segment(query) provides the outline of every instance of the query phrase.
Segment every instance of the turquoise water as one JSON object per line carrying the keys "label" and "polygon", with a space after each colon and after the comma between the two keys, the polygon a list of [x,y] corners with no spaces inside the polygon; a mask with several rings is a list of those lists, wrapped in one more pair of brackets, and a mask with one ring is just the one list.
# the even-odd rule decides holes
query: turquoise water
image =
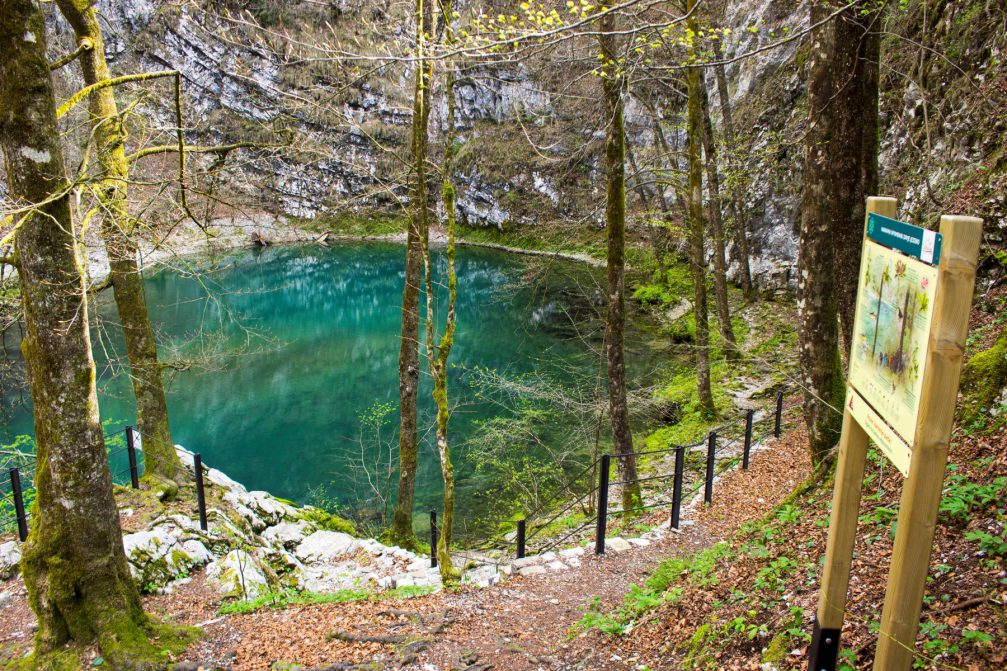
{"label": "turquoise water", "polygon": [[[388,496],[397,481],[388,465],[398,460],[388,447],[397,447],[398,358],[404,247],[385,243],[351,243],[330,247],[281,247],[237,252],[215,260],[193,261],[191,267],[148,273],[146,287],[150,314],[159,337],[161,357],[181,364],[166,374],[170,418],[174,440],[249,487],[303,503],[324,499],[345,507],[366,507],[371,485]],[[541,374],[569,384],[596,384],[597,356],[570,328],[570,314],[589,312],[598,295],[595,274],[576,264],[537,261],[493,250],[461,248],[458,255],[459,290],[458,327],[449,380],[452,402],[458,405],[450,423],[459,481],[459,511],[463,525],[477,518],[484,509],[474,463],[466,459],[466,444],[481,422],[512,412],[470,384],[481,367],[514,377]],[[135,420],[135,407],[123,365],[115,313],[109,295],[99,300],[100,323],[94,334],[99,376],[100,412],[110,431]],[[439,507],[440,477],[430,430],[424,437],[418,493],[418,508]],[[18,434],[31,433],[30,407],[12,404],[13,395],[7,389],[6,443]],[[425,371],[421,389],[421,433],[431,426],[430,380]],[[379,438],[362,416],[384,416]],[[359,470],[366,463],[370,480]]]}

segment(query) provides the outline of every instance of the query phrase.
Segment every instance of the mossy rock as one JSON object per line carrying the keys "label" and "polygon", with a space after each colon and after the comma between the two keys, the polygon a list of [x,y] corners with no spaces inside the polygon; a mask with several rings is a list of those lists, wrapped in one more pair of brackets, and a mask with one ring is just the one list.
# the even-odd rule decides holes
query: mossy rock
{"label": "mossy rock", "polygon": [[964,420],[973,419],[987,410],[1007,387],[1007,329],[1003,329],[992,347],[973,356],[963,368],[961,379],[961,387],[964,397]]}
{"label": "mossy rock", "polygon": [[356,537],[361,536],[353,523],[345,519],[318,508],[306,506],[302,510],[302,519],[312,523],[322,530],[341,532]]}

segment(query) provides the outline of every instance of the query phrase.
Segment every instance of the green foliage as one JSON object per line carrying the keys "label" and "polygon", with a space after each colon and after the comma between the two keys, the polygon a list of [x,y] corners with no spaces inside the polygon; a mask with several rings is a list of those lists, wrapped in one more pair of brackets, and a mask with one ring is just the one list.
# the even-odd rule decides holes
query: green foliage
{"label": "green foliage", "polygon": [[1007,493],[1007,477],[998,477],[989,482],[982,484],[970,481],[966,476],[952,471],[957,470],[957,466],[953,464],[947,468],[953,473],[948,477],[939,509],[940,513],[952,521],[967,522],[975,510],[983,509],[992,504],[1002,501]]}
{"label": "green foliage", "polygon": [[684,581],[699,586],[715,585],[718,580],[714,572],[718,562],[730,556],[730,546],[724,541],[691,556],[671,558],[662,562],[642,586],[633,585],[625,596],[622,606],[612,612],[606,612],[598,598],[592,599],[583,617],[573,628],[574,633],[590,629],[596,629],[609,635],[621,635],[627,633],[653,609],[664,603],[677,603],[683,594],[684,588],[675,584]]}
{"label": "green foliage", "polygon": [[1007,556],[1007,533],[1001,528],[998,533],[981,530],[970,531],[965,534],[966,540],[977,542],[981,551],[985,552],[992,557],[1002,557]]}
{"label": "green foliage", "polygon": [[783,624],[783,628],[769,643],[766,647],[762,657],[763,662],[776,663],[782,661],[789,652],[810,642],[811,636],[804,623],[805,615],[804,609],[798,606],[794,606],[789,609],[790,618]]}
{"label": "green foliage", "polygon": [[663,308],[674,306],[684,299],[690,300],[694,292],[689,267],[685,264],[675,264],[665,270],[663,275],[656,270],[649,282],[639,284],[633,289],[632,298],[643,304]]}
{"label": "green foliage", "polygon": [[983,631],[966,629],[962,633],[962,638],[965,642],[982,647],[993,641],[993,636]]}

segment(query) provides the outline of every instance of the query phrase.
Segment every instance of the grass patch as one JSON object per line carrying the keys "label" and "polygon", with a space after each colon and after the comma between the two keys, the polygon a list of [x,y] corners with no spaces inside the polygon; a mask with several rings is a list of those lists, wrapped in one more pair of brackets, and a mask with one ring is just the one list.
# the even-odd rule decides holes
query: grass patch
{"label": "grass patch", "polygon": [[320,234],[327,231],[340,235],[366,237],[394,235],[406,231],[408,218],[403,214],[392,214],[382,213],[360,214],[346,213],[333,216],[296,220],[297,227]]}
{"label": "grass patch", "polygon": [[534,226],[508,226],[502,231],[496,228],[489,227],[459,226],[459,236],[464,242],[500,245],[517,249],[532,251],[556,252],[572,254],[585,254],[597,259],[604,259],[606,255],[606,244],[605,231],[596,227],[547,225]]}
{"label": "grass patch", "polygon": [[437,588],[433,586],[403,586],[383,592],[375,592],[363,589],[346,589],[328,593],[292,590],[272,591],[254,598],[222,604],[218,610],[219,615],[248,614],[265,608],[280,609],[291,606],[370,601],[395,600],[413,598],[433,593]]}

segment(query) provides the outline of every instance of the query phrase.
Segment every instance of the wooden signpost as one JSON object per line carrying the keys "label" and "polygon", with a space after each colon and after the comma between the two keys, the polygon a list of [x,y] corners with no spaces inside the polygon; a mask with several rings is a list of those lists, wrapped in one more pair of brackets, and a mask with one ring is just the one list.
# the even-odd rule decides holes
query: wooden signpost
{"label": "wooden signpost", "polygon": [[938,233],[897,221],[894,198],[868,198],[853,342],[850,351],[848,384],[823,576],[812,643],[809,649],[809,671],[836,671],[865,467],[868,439],[872,439],[905,477],[874,665],[874,671],[904,671],[911,668],[949,446],[982,229],[981,219],[943,215]]}

